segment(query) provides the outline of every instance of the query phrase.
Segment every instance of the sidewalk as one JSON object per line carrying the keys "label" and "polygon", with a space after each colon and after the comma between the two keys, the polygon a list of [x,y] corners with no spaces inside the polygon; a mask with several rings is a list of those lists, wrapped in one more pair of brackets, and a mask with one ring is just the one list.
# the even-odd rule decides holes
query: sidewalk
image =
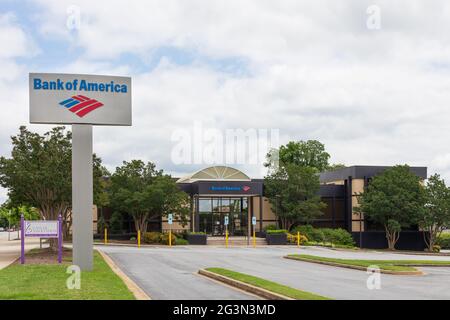
{"label": "sidewalk", "polygon": [[[21,247],[21,240],[14,240],[8,241],[8,232],[0,232],[0,270],[6,267],[12,263],[20,257]],[[39,238],[27,238],[25,245],[25,249],[26,251],[34,248],[39,247]],[[17,232],[11,232],[11,239],[17,239]]]}

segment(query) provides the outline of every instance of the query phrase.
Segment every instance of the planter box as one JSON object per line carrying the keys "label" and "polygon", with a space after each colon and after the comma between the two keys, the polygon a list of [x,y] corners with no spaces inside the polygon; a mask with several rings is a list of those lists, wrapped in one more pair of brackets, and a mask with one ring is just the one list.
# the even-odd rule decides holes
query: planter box
{"label": "planter box", "polygon": [[268,245],[286,245],[287,243],[287,235],[285,234],[272,234],[266,233],[266,240]]}
{"label": "planter box", "polygon": [[207,235],[205,234],[188,234],[187,237],[188,243],[191,245],[206,245],[207,243]]}

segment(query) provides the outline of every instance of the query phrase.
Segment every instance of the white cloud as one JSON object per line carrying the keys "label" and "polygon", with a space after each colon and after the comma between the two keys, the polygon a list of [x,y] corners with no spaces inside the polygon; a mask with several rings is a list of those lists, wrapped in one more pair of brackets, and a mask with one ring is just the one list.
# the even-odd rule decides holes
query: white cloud
{"label": "white cloud", "polygon": [[[69,50],[82,49],[73,63],[55,71],[87,73],[130,74],[133,78],[133,103],[134,123],[132,128],[95,128],[95,149],[111,169],[125,159],[140,158],[157,162],[160,167],[178,173],[194,170],[195,166],[175,166],[170,162],[171,132],[179,128],[191,128],[195,120],[201,120],[204,125],[221,129],[232,128],[280,128],[281,143],[296,139],[318,139],[325,143],[334,161],[349,164],[388,164],[405,163],[430,166],[430,173],[438,171],[450,179],[450,167],[447,160],[450,77],[450,43],[447,33],[450,27],[450,2],[437,0],[426,4],[420,1],[343,1],[321,0],[312,2],[292,0],[218,1],[127,1],[55,1],[37,1],[42,8],[36,27],[41,37],[66,41]],[[25,108],[27,94],[25,82],[18,86],[9,85],[5,81],[0,83],[0,93],[16,90],[8,105],[7,124],[2,124],[0,152],[4,154],[7,149],[5,137],[15,132],[18,125],[27,122]],[[154,70],[136,72],[119,58],[125,54],[137,55],[147,62],[161,46],[174,47],[194,53],[194,62],[189,65],[178,65],[170,58],[162,59]],[[216,59],[241,59],[246,72],[238,75],[222,71],[201,58]],[[376,31],[366,29],[366,8],[374,3],[381,8],[381,29]],[[66,29],[67,9],[72,3],[81,9],[81,28],[77,30]],[[10,57],[1,63],[15,79],[24,78],[27,71]],[[22,53],[23,35],[16,38],[15,50]],[[259,169],[248,166],[243,169],[255,176],[260,176]]]}

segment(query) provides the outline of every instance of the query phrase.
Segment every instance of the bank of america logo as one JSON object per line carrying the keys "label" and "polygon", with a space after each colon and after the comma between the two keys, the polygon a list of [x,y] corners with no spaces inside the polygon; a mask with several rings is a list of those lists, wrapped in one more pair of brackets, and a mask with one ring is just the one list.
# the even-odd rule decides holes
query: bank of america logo
{"label": "bank of america logo", "polygon": [[242,189],[245,193],[246,192],[250,190],[251,188],[248,186],[243,186]]}
{"label": "bank of america logo", "polygon": [[59,103],[59,104],[63,106],[80,117],[82,117],[96,109],[103,106],[104,104],[94,99],[92,99],[82,95],[77,95],[70,98]]}

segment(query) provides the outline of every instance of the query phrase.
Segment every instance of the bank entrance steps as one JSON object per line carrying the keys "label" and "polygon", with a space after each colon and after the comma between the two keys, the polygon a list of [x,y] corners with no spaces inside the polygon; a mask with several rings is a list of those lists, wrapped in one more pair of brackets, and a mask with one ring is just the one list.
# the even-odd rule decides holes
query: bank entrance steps
{"label": "bank entrance steps", "polygon": [[[247,237],[239,236],[232,236],[228,238],[228,245],[231,246],[248,246],[246,245],[252,246],[253,244],[253,238],[250,238],[248,242]],[[207,245],[225,246],[226,242],[225,237],[219,236],[208,236],[207,239]],[[256,246],[264,245],[268,245],[265,238],[261,238],[255,237],[256,242]]]}

